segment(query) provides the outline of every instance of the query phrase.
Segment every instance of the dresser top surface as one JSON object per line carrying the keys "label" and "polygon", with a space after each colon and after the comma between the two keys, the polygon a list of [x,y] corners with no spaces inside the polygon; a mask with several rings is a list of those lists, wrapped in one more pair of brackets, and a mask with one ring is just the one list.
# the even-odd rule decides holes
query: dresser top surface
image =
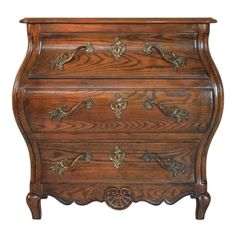
{"label": "dresser top surface", "polygon": [[174,24],[188,24],[209,23],[214,23],[218,22],[215,19],[211,18],[24,18],[20,20],[21,23],[36,24],[53,24],[57,23],[68,24],[107,24],[111,23],[126,24],[144,24],[142,23],[149,24],[169,24],[167,23]]}

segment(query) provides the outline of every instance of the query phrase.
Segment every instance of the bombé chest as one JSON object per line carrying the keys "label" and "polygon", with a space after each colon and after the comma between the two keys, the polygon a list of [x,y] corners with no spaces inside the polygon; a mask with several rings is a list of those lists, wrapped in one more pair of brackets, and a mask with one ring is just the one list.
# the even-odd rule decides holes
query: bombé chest
{"label": "bomb\u00e9 chest", "polygon": [[74,202],[81,204],[87,204],[93,201],[105,202],[114,209],[126,209],[132,202],[145,201],[157,205],[164,201],[170,205],[187,195],[197,199],[196,218],[202,220],[210,201],[210,196],[207,191],[206,170],[206,159],[208,147],[220,121],[223,108],[223,93],[220,77],[209,53],[208,46],[209,24],[216,21],[210,18],[156,19],[138,19],[28,18],[22,20],[27,26],[29,44],[27,54],[18,72],[13,92],[13,106],[16,120],[29,148],[31,164],[30,192],[27,196],[27,201],[34,219],[41,218],[40,200],[49,196],[53,196],[63,203],[68,204]]}

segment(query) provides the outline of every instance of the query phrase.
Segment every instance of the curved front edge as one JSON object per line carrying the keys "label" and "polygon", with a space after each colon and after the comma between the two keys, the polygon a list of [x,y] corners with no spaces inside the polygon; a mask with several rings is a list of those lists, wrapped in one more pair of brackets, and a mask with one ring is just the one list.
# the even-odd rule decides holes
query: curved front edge
{"label": "curved front edge", "polygon": [[25,118],[23,106],[24,86],[25,85],[38,53],[40,49],[40,42],[39,37],[40,25],[36,24],[32,25],[27,25],[28,41],[28,49],[22,64],[16,76],[15,82],[13,88],[12,99],[12,103],[15,119],[20,130],[24,138],[28,148],[30,156],[31,162],[31,184],[34,189],[32,190],[38,194],[41,194],[41,191],[36,184],[39,179],[40,173],[35,174],[35,168],[36,162],[41,161],[36,156],[35,150],[37,150],[37,145],[30,140],[29,135],[30,131]]}
{"label": "curved front edge", "polygon": [[173,204],[182,198],[188,195],[192,195],[194,192],[194,184],[147,184],[149,185],[139,184],[128,185],[122,184],[116,184],[112,185],[106,184],[81,184],[64,183],[60,184],[53,184],[55,185],[45,184],[44,187],[44,192],[47,196],[51,196],[55,198],[62,203],[68,205],[74,202],[80,205],[85,205],[95,201],[102,202],[106,202],[108,206],[114,209],[119,210],[125,209],[131,205],[133,201],[134,202],[144,201],[154,205],[158,205],[164,202],[168,204]]}
{"label": "curved front edge", "polygon": [[213,92],[214,111],[212,115],[212,119],[209,128],[204,137],[201,141],[199,148],[196,164],[196,176],[195,197],[196,197],[203,193],[207,192],[206,168],[206,161],[208,149],[214,135],[219,125],[222,116],[223,110],[223,103],[224,99],[222,82],[218,71],[212,58],[210,54],[208,42],[209,32],[209,24],[204,24],[200,25],[200,32],[198,36],[198,47],[201,60],[209,76],[211,88],[212,88]]}

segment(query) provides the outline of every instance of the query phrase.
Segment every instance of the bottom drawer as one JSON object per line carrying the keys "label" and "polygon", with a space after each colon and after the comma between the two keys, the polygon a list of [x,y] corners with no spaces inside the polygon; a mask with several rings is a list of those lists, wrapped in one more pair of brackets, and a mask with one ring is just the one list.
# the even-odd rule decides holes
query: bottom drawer
{"label": "bottom drawer", "polygon": [[164,183],[189,183],[194,182],[194,162],[197,150],[198,143],[194,142],[182,143],[143,143],[139,142],[133,143],[112,143],[40,143],[39,146],[41,156],[42,168],[42,183],[60,183],[64,182],[77,183],[84,183],[88,182],[95,183]]}

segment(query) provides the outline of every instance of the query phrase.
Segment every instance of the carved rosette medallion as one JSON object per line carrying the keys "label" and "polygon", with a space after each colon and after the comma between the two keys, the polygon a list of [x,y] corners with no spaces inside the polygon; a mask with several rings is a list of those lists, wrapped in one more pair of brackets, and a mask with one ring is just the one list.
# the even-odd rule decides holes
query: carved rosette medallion
{"label": "carved rosette medallion", "polygon": [[104,200],[108,206],[114,209],[119,210],[125,209],[129,207],[133,201],[133,194],[131,190],[127,187],[118,188],[116,187],[109,187],[105,190],[104,195]]}

